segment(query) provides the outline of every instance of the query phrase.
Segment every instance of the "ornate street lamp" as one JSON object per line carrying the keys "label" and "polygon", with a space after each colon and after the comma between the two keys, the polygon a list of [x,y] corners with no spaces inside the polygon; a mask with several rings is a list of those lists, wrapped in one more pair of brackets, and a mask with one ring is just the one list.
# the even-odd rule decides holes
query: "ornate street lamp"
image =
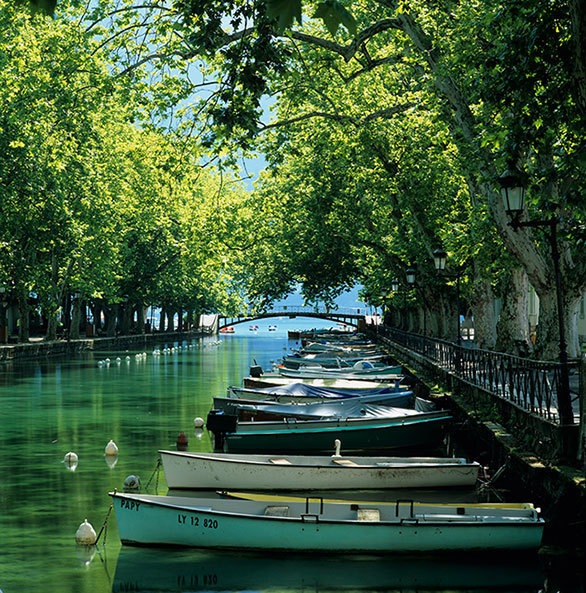
{"label": "ornate street lamp", "polygon": [[513,220],[518,218],[521,214],[524,207],[525,188],[522,182],[520,173],[512,166],[500,176],[498,180],[501,187],[501,196],[503,200],[505,209],[507,213]]}
{"label": "ornate street lamp", "polygon": [[547,220],[541,220],[521,221],[524,205],[524,198],[525,192],[520,175],[515,171],[508,170],[499,177],[498,181],[501,187],[501,195],[506,210],[512,220],[508,223],[515,232],[522,227],[545,228],[547,237],[550,243],[552,255],[557,302],[559,337],[560,378],[557,396],[561,424],[573,424],[574,420],[569,383],[569,375],[567,349],[567,345],[565,336],[563,306],[563,289],[559,262],[560,258],[557,239],[557,226],[561,220],[554,216]]}
{"label": "ornate street lamp", "polygon": [[460,281],[465,266],[460,266],[457,268],[455,273],[451,274],[445,273],[447,258],[447,252],[442,249],[436,249],[433,253],[435,267],[437,272],[442,273],[442,277],[456,279],[456,289],[457,293],[456,298],[457,328],[457,345],[461,346],[462,338],[461,340],[460,319]]}
{"label": "ornate street lamp", "polygon": [[416,290],[420,289],[423,301],[423,306],[424,322],[423,333],[424,337],[427,337],[427,304],[424,293],[423,288],[416,283],[416,279],[417,273],[415,267],[409,267],[406,271],[406,277],[407,283],[411,286]]}
{"label": "ornate street lamp", "polygon": [[399,280],[395,278],[395,279],[392,280],[391,285],[391,291],[395,293],[399,291]]}
{"label": "ornate street lamp", "polygon": [[445,270],[447,258],[447,254],[444,250],[440,249],[436,249],[433,253],[435,267],[437,271],[441,271]]}

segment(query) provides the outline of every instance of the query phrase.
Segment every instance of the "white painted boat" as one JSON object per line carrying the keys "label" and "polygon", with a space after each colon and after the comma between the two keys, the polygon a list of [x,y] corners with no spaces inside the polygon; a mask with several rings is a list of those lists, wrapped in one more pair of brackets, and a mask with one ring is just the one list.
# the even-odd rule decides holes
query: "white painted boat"
{"label": "white painted boat", "polygon": [[344,490],[453,487],[471,487],[476,483],[480,468],[478,463],[459,458],[417,457],[372,457],[316,455],[312,456],[294,455],[282,456],[251,454],[201,453],[159,450],[168,488],[176,489],[210,489],[275,490]]}
{"label": "white painted boat", "polygon": [[544,523],[531,504],[523,508],[431,505],[399,500],[394,504],[339,502],[325,502],[317,500],[273,502],[230,499],[217,499],[122,493],[111,491],[121,542],[130,545],[168,545],[220,549],[342,553],[367,553],[382,554],[454,551],[536,550],[542,541]]}
{"label": "white painted boat", "polygon": [[[244,387],[253,389],[278,386],[287,385],[294,383],[301,383],[314,386],[341,389],[358,390],[377,389],[387,387],[393,382],[383,381],[385,382],[372,381],[365,379],[357,379],[325,378],[317,377],[313,378],[295,377],[286,377],[278,373],[267,373],[259,377],[248,376],[243,379],[243,383]],[[401,379],[397,379],[394,383],[397,385]]]}

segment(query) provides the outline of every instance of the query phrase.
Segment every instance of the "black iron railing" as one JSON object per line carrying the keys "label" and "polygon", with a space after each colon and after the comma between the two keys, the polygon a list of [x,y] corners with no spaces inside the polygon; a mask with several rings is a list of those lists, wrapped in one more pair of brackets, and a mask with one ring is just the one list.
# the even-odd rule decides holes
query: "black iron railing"
{"label": "black iron railing", "polygon": [[[510,400],[520,407],[545,419],[558,423],[559,417],[557,394],[561,388],[561,367],[559,363],[540,361],[517,357],[501,353],[462,346],[443,340],[426,337],[386,326],[379,326],[375,329],[379,334],[392,341],[423,356],[439,367],[472,385],[479,387],[500,397]],[[577,363],[570,363],[570,368],[577,367]]]}

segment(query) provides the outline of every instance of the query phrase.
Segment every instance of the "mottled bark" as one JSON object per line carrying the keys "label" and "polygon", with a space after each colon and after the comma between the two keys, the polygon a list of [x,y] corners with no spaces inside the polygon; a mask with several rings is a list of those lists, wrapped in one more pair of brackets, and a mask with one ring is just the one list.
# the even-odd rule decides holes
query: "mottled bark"
{"label": "mottled bark", "polygon": [[79,339],[80,335],[80,329],[81,307],[81,302],[79,298],[73,299],[72,307],[72,311],[71,324],[69,332],[69,337],[72,339]]}
{"label": "mottled bark", "polygon": [[475,281],[471,306],[474,318],[474,342],[479,348],[486,349],[493,349],[497,341],[497,322],[494,309],[494,296],[490,281]]}
{"label": "mottled bark", "polygon": [[517,356],[527,357],[532,352],[532,344],[530,340],[529,330],[528,307],[529,283],[526,272],[520,268],[511,270],[503,292],[502,305],[497,327],[497,334],[496,349]]}

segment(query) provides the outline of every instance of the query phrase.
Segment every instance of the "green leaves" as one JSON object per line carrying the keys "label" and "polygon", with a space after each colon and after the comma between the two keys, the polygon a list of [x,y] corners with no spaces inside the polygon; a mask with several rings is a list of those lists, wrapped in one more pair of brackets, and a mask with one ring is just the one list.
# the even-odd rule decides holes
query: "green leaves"
{"label": "green leaves", "polygon": [[313,17],[322,19],[325,25],[332,36],[336,35],[339,26],[343,25],[352,35],[356,35],[357,29],[357,24],[354,17],[341,3],[336,0],[326,0],[319,3]]}
{"label": "green leaves", "polygon": [[269,18],[277,20],[278,24],[277,29],[280,34],[293,25],[294,20],[297,20],[300,25],[302,22],[302,0],[266,0],[266,10]]}

